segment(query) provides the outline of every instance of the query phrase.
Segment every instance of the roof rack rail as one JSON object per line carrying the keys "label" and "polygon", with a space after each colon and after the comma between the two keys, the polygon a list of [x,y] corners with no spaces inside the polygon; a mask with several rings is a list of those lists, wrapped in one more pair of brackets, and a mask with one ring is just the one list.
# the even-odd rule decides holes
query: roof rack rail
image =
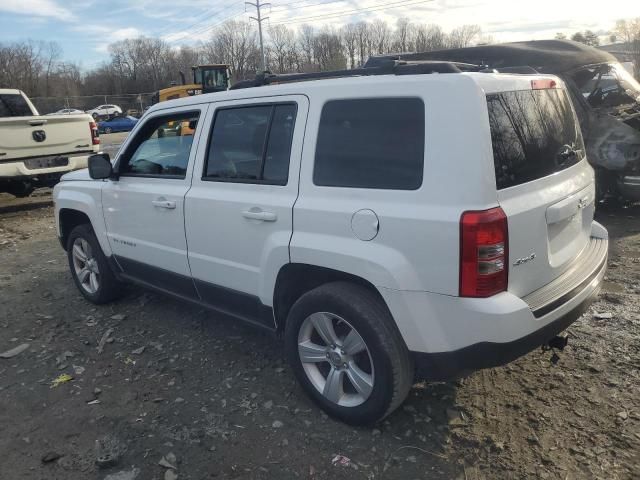
{"label": "roof rack rail", "polygon": [[456,62],[438,61],[418,61],[412,62],[390,59],[386,59],[377,66],[352,69],[306,73],[284,74],[273,74],[267,71],[256,75],[254,79],[240,81],[231,86],[230,89],[239,89],[257,87],[266,85],[334,78],[383,75],[410,75],[443,73],[461,73],[465,71],[479,71],[486,67]]}

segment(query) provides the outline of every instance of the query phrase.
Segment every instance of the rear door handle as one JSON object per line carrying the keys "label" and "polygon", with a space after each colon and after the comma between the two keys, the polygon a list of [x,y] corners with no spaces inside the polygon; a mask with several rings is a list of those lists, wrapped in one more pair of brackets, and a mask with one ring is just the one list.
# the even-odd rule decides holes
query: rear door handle
{"label": "rear door handle", "polygon": [[176,207],[176,203],[177,202],[160,199],[152,201],[152,203],[155,207],[169,209],[175,209]]}
{"label": "rear door handle", "polygon": [[263,221],[272,222],[277,220],[277,216],[275,213],[269,212],[264,211],[256,209],[251,209],[242,212],[243,217],[250,219]]}

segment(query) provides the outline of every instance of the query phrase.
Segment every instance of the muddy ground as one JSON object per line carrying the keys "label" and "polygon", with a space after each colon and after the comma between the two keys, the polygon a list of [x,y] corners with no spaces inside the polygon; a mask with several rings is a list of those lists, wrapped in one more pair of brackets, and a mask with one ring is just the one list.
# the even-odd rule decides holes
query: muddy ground
{"label": "muddy ground", "polygon": [[[375,428],[352,428],[329,419],[307,400],[284,361],[281,341],[202,309],[132,287],[125,298],[111,305],[96,307],[84,301],[72,283],[65,255],[55,237],[51,207],[0,214],[0,353],[27,343],[29,348],[9,359],[0,358],[0,479],[159,479],[265,478],[359,479],[485,478],[640,479],[640,207],[600,213],[599,220],[609,228],[611,237],[610,268],[601,298],[570,330],[571,341],[555,365],[551,362],[552,352],[535,351],[510,365],[477,373],[458,382],[416,385],[403,407]],[[52,381],[65,373],[72,379],[56,386]],[[334,462],[338,454],[350,459]]]}

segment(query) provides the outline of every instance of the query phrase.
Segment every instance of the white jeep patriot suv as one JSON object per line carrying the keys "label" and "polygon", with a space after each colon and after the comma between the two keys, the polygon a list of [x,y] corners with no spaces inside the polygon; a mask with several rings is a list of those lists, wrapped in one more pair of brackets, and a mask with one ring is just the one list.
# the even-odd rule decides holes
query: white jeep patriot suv
{"label": "white jeep patriot suv", "polygon": [[420,74],[420,67],[398,64],[384,74],[305,81],[277,80],[276,85],[255,86],[159,103],[150,109],[129,136],[113,162],[104,153],[90,157],[89,170],[68,174],[54,190],[57,233],[68,255],[72,276],[82,295],[96,304],[111,301],[132,281],[275,332],[282,332],[287,359],[306,393],[329,414],[351,424],[375,423],[401,404],[415,379],[447,379],[475,369],[501,365],[547,342],[577,319],[597,292],[605,272],[608,246],[607,231],[594,220],[594,172],[587,162],[578,122],[561,80],[552,76],[479,73]]}

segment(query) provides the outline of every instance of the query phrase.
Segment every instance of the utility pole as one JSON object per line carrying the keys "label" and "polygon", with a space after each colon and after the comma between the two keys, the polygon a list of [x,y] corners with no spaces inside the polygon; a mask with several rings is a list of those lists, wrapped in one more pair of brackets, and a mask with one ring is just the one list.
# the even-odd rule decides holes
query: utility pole
{"label": "utility pole", "polygon": [[253,20],[257,21],[259,30],[259,38],[261,55],[262,65],[262,71],[264,72],[266,69],[266,59],[264,51],[263,39],[262,24],[263,21],[268,19],[270,17],[261,17],[261,7],[271,6],[271,3],[260,3],[260,0],[256,0],[256,3],[246,2],[244,4],[255,7],[257,11],[257,17],[249,17]]}

